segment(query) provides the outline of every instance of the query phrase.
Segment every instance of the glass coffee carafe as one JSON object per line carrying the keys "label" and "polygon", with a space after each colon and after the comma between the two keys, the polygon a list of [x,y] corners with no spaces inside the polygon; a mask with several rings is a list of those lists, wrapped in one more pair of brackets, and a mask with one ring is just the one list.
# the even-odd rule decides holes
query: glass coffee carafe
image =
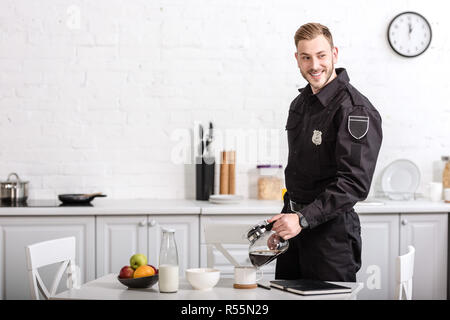
{"label": "glass coffee carafe", "polygon": [[249,249],[249,257],[253,266],[259,268],[271,262],[287,250],[289,246],[289,242],[281,237],[274,231],[272,229],[274,222],[268,223],[266,220],[260,224],[254,226],[247,232],[247,238],[250,242]]}

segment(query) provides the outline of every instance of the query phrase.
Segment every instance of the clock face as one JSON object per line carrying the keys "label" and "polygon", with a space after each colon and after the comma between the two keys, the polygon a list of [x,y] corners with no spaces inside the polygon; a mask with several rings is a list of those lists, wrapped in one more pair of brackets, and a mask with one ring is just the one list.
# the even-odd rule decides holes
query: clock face
{"label": "clock face", "polygon": [[423,53],[430,45],[432,33],[430,25],[426,19],[420,14],[413,12],[405,12],[396,16],[391,22],[388,28],[388,37],[389,43],[393,50],[399,54],[406,57],[415,57]]}

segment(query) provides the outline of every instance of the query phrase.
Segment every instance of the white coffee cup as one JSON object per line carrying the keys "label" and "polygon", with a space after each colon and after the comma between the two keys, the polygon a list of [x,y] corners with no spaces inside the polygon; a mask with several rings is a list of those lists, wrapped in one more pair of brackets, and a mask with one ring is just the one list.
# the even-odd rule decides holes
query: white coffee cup
{"label": "white coffee cup", "polygon": [[261,280],[263,276],[263,273],[261,269],[261,276],[257,278],[257,270],[255,267],[251,266],[235,266],[234,271],[234,283],[235,287],[243,287],[241,288],[256,286],[257,281]]}
{"label": "white coffee cup", "polygon": [[444,199],[446,202],[450,202],[450,188],[445,188],[444,191]]}
{"label": "white coffee cup", "polygon": [[427,186],[428,191],[430,200],[434,202],[438,202],[442,200],[443,184],[440,182],[430,182]]}

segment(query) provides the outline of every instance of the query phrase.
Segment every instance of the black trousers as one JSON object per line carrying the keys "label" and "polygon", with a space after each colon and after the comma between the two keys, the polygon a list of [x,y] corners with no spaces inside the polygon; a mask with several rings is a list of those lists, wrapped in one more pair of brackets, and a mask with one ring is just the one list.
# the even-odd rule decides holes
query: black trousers
{"label": "black trousers", "polygon": [[[275,279],[299,279],[299,278],[329,281],[333,281],[356,282],[356,272],[361,268],[361,230],[359,218],[356,212],[352,210],[322,224],[312,229],[303,229],[296,237],[289,239],[289,246],[288,250],[277,258]],[[292,212],[288,206],[285,206],[282,211],[286,213]]]}

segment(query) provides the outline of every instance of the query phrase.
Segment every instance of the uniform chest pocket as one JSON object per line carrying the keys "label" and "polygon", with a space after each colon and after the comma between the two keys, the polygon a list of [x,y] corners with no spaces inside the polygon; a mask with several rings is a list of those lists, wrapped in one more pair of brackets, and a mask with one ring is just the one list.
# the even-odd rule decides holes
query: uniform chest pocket
{"label": "uniform chest pocket", "polygon": [[326,170],[324,171],[332,170],[336,169],[336,158],[335,154],[336,150],[336,137],[334,134],[324,135],[320,148],[319,153],[319,158],[320,166],[322,169],[322,171]]}
{"label": "uniform chest pocket", "polygon": [[291,111],[290,110],[286,126],[287,136],[288,138],[289,148],[293,148],[293,143],[296,137],[301,129],[301,115],[295,112]]}
{"label": "uniform chest pocket", "polygon": [[297,112],[290,111],[289,114],[286,125],[285,129],[287,130],[291,130],[294,129],[300,124],[301,118],[300,114],[296,113]]}

